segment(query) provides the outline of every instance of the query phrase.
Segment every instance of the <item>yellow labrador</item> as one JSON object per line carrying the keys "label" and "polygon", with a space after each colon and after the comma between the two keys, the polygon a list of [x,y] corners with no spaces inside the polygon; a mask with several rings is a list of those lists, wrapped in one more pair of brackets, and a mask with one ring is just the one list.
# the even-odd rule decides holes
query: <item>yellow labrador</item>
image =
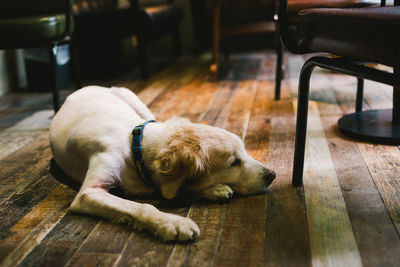
{"label": "yellow labrador", "polygon": [[79,192],[71,205],[72,211],[101,217],[121,223],[126,223],[138,229],[146,229],[165,241],[176,240],[194,240],[200,235],[199,228],[191,219],[163,212],[151,205],[139,203],[109,194],[111,188],[118,187],[127,196],[151,193],[159,191],[164,198],[171,199],[177,196],[179,192],[185,191],[203,198],[217,200],[229,199],[235,191],[240,194],[251,194],[265,192],[267,187],[275,178],[275,173],[248,155],[240,138],[226,130],[201,124],[196,124],[181,118],[173,118],[165,122],[156,122],[153,115],[134,93],[124,88],[107,88],[95,86],[90,86],[79,90],[69,96],[62,107],[52,120],[50,127],[50,140],[54,161],[73,179],[82,184]]}

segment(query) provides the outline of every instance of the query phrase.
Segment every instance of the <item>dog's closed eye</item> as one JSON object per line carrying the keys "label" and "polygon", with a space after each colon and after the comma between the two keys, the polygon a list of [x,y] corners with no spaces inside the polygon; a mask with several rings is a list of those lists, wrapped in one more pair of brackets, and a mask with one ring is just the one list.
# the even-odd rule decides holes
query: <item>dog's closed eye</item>
{"label": "dog's closed eye", "polygon": [[241,160],[240,159],[236,159],[231,163],[230,167],[240,166],[241,164]]}

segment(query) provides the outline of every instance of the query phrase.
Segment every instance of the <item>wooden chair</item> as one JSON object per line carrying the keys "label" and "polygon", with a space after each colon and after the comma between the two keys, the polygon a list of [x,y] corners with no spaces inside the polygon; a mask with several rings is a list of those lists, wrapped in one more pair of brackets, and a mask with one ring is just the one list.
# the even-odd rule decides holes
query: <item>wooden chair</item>
{"label": "wooden chair", "polygon": [[[292,0],[280,0],[279,21],[281,38],[286,47],[292,52],[301,54],[315,52],[326,52],[341,56],[337,58],[315,56],[306,61],[301,71],[299,80],[297,117],[293,175],[292,186],[301,186],[303,181],[303,171],[306,136],[310,80],[313,69],[319,67],[354,76],[358,78],[357,106],[362,102],[362,82],[364,78],[393,86],[393,109],[361,111],[361,106],[356,107],[357,112],[342,117],[338,123],[340,131],[345,135],[356,139],[375,143],[396,145],[400,144],[400,55],[399,51],[400,43],[400,6],[384,6],[349,8],[319,8],[303,9],[295,14],[296,18],[290,17]],[[371,62],[384,64],[395,68],[392,73],[365,66],[364,62]],[[398,5],[400,1],[396,0],[394,5]],[[371,1],[365,1],[367,5]]]}
{"label": "wooden chair", "polygon": [[14,0],[12,1],[3,1],[0,5],[0,49],[11,49],[41,47],[47,47],[49,52],[50,61],[52,68],[52,75],[49,77],[52,82],[54,111],[57,111],[60,107],[60,97],[57,82],[57,74],[56,70],[57,66],[56,59],[59,45],[68,44],[73,48],[70,36],[73,31],[73,24],[71,12],[72,0],[38,0],[34,1],[26,0]]}
{"label": "wooden chair", "polygon": [[[231,23],[221,23],[221,16],[224,12],[229,11],[222,7],[223,0],[214,0],[213,31],[212,63],[210,67],[210,72],[211,80],[217,80],[221,63],[220,54],[220,44],[223,37],[247,34],[266,34],[270,33],[274,34],[276,54],[277,58],[276,71],[276,82],[275,99],[280,99],[280,91],[282,75],[282,47],[277,29],[276,19],[277,17],[276,0],[268,2],[269,6],[262,7],[262,13],[264,13],[264,19],[256,21],[246,21]],[[226,58],[228,58],[229,52],[227,47],[225,47]],[[243,1],[239,4],[243,5]]]}

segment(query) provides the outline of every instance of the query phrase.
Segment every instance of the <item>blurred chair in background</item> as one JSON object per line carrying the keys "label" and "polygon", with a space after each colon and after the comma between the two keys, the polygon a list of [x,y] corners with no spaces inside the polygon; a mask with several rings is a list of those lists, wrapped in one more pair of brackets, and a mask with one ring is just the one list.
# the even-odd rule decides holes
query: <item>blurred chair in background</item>
{"label": "blurred chair in background", "polygon": [[[74,56],[74,51],[70,36],[73,31],[73,20],[71,10],[73,0],[38,0],[34,1],[24,0],[14,0],[12,1],[3,1],[0,5],[0,49],[12,49],[42,47],[47,47],[49,52],[51,71],[50,77],[52,86],[53,100],[54,111],[57,111],[60,107],[60,96],[57,84],[57,64],[56,60],[59,45],[69,44],[72,50]],[[75,77],[79,86],[79,79],[76,71]]]}

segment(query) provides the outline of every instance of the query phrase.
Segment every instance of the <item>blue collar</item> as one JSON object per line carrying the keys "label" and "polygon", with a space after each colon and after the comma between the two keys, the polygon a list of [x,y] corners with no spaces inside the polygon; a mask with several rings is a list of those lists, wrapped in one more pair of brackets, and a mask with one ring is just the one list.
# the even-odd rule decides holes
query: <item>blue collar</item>
{"label": "blue collar", "polygon": [[134,162],[138,174],[141,179],[146,185],[151,186],[153,185],[150,179],[146,176],[146,172],[145,167],[143,161],[143,157],[141,141],[142,141],[144,128],[147,124],[153,122],[157,122],[154,120],[148,120],[138,125],[133,129],[132,134],[132,146],[131,148]]}

